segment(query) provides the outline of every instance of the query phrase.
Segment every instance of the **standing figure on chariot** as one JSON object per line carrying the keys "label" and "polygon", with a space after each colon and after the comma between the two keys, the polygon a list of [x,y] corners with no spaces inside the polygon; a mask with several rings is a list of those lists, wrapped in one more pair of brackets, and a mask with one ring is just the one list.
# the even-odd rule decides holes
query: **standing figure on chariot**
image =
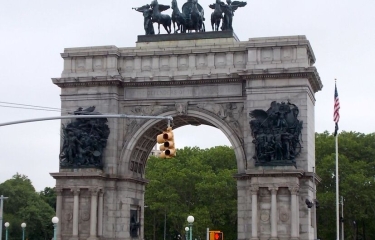
{"label": "standing figure on chariot", "polygon": [[223,31],[228,30],[233,30],[232,24],[233,20],[234,13],[239,7],[243,7],[246,6],[247,3],[246,2],[236,1],[226,0],[227,4],[221,3],[221,8],[224,14],[222,26],[221,28]]}

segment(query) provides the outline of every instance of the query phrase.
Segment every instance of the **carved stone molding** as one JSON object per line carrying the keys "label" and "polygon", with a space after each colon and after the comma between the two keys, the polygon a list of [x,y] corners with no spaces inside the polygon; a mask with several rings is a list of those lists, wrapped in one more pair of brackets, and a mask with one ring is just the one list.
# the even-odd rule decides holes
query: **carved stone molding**
{"label": "carved stone molding", "polygon": [[75,187],[71,188],[72,193],[73,191],[74,196],[76,196],[80,194],[80,187]]}
{"label": "carved stone molding", "polygon": [[299,190],[299,186],[290,186],[289,188],[288,186],[289,192],[290,190],[291,195],[297,195],[297,194]]}
{"label": "carved stone molding", "polygon": [[99,189],[95,187],[91,188],[89,188],[89,193],[90,191],[91,196],[97,196],[100,190],[101,189]]}
{"label": "carved stone molding", "polygon": [[99,192],[99,197],[103,197],[104,196],[104,192],[103,189],[100,189]]}
{"label": "carved stone molding", "polygon": [[268,210],[262,210],[260,213],[260,220],[265,223],[269,222],[270,218],[270,211]]}
{"label": "carved stone molding", "polygon": [[187,113],[188,106],[188,102],[180,102],[175,104],[176,110],[177,111],[179,115],[186,115]]}
{"label": "carved stone molding", "polygon": [[55,190],[57,196],[62,196],[63,188],[61,187],[56,187]]}
{"label": "carved stone molding", "polygon": [[250,189],[251,194],[253,195],[257,195],[259,190],[259,186],[251,186]]}
{"label": "carved stone molding", "polygon": [[275,186],[271,187],[268,187],[268,188],[272,195],[277,194],[279,188]]}
{"label": "carved stone molding", "polygon": [[64,219],[67,221],[71,221],[73,217],[73,213],[71,212],[66,212],[64,215]]}
{"label": "carved stone molding", "polygon": [[226,103],[222,104],[202,103],[197,105],[198,108],[203,109],[212,113],[227,123],[235,133],[237,136],[241,141],[243,144],[243,133],[241,124],[243,116],[244,104],[242,103]]}
{"label": "carved stone molding", "polygon": [[80,216],[82,221],[88,221],[90,218],[90,212],[88,210],[85,210],[81,211],[81,212]]}
{"label": "carved stone molding", "polygon": [[289,213],[285,208],[281,208],[279,212],[279,218],[282,222],[286,222],[288,221],[290,216],[289,217]]}

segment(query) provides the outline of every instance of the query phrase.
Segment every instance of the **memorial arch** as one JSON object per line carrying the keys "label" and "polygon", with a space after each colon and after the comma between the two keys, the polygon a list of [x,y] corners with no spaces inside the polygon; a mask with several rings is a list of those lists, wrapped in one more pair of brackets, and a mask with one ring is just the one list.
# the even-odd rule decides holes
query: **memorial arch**
{"label": "memorial arch", "polygon": [[[305,199],[314,200],[315,135],[314,122],[315,93],[323,87],[314,63],[315,57],[309,42],[305,36],[288,36],[268,38],[252,38],[241,42],[232,31],[207,33],[151,36],[139,36],[135,47],[100,46],[96,47],[68,48],[61,55],[64,60],[64,68],[60,78],[53,78],[53,83],[61,88],[61,108],[66,109],[75,109],[93,106],[100,113],[139,115],[172,116],[174,128],[190,125],[208,125],[220,129],[230,141],[235,152],[238,171],[236,175],[238,194],[238,240],[275,239],[314,239],[315,224],[314,211],[305,207]],[[60,168],[59,172],[50,174],[56,179],[57,199],[57,215],[60,219],[57,235],[59,239],[143,239],[144,199],[145,186],[148,182],[144,175],[144,170],[149,154],[156,143],[156,137],[167,125],[166,120],[124,119],[107,119],[110,132],[103,154],[103,168]],[[298,155],[292,151],[291,164],[273,159],[268,160],[273,164],[257,160],[257,148],[254,130],[249,122],[255,119],[249,115],[256,109],[272,113],[272,104],[283,106],[287,103],[301,127]],[[130,233],[136,220],[136,237]],[[280,119],[278,126],[283,124]]]}

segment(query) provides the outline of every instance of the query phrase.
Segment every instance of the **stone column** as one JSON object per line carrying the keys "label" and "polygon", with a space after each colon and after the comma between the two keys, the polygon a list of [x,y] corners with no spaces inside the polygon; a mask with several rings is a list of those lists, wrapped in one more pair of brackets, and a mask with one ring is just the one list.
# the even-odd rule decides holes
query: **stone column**
{"label": "stone column", "polygon": [[253,186],[249,189],[251,190],[252,200],[252,235],[251,240],[259,240],[258,235],[258,224],[257,226],[258,220],[258,193],[259,187],[257,186]]}
{"label": "stone column", "polygon": [[77,188],[72,188],[71,191],[72,191],[74,195],[73,201],[73,227],[72,236],[72,240],[78,239],[78,228],[79,206],[79,196],[80,188],[76,187]]}
{"label": "stone column", "polygon": [[56,187],[55,191],[56,193],[56,217],[58,217],[59,221],[57,224],[56,235],[58,240],[62,239],[61,238],[61,230],[62,212],[62,190],[64,189]]}
{"label": "stone column", "polygon": [[100,190],[99,195],[99,199],[98,216],[98,236],[103,236],[103,218],[104,202],[104,194],[103,190]]}
{"label": "stone column", "polygon": [[91,204],[90,223],[90,235],[89,240],[92,240],[97,239],[97,216],[98,198],[98,189],[96,188],[90,188],[89,190],[91,194]]}
{"label": "stone column", "polygon": [[271,236],[270,240],[276,240],[278,239],[277,232],[277,195],[278,187],[269,187],[269,189],[271,193]]}
{"label": "stone column", "polygon": [[298,215],[299,211],[298,204],[298,200],[297,195],[299,188],[298,186],[292,186],[294,187],[289,187],[289,189],[291,193],[291,240],[299,240],[299,232]]}

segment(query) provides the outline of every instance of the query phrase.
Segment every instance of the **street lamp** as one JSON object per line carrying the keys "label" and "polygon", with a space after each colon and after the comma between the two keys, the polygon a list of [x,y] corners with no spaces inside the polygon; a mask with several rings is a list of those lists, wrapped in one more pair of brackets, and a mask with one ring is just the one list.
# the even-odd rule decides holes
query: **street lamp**
{"label": "street lamp", "polygon": [[194,217],[192,216],[188,216],[187,220],[190,228],[190,240],[192,240],[192,230],[194,219]]}
{"label": "street lamp", "polygon": [[22,236],[22,240],[24,240],[25,235],[24,237],[25,233],[25,231],[26,223],[22,223],[21,225],[22,229],[22,233],[23,231]]}
{"label": "street lamp", "polygon": [[185,227],[185,239],[188,240],[188,235],[189,227]]}
{"label": "street lamp", "polygon": [[52,239],[56,240],[56,234],[57,224],[59,221],[58,216],[57,218],[56,216],[52,218],[52,222],[54,226],[54,238]]}
{"label": "street lamp", "polygon": [[10,222],[6,222],[4,225],[6,230],[6,236],[5,234],[6,240],[8,240],[8,228],[10,224],[8,223]]}

